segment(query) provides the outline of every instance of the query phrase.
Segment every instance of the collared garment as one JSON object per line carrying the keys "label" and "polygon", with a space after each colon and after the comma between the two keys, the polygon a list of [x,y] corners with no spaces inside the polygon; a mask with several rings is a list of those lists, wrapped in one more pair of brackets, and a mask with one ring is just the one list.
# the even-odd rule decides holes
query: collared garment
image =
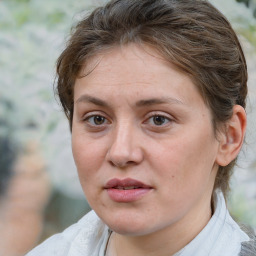
{"label": "collared garment", "polygon": [[[87,214],[77,223],[71,226],[61,233],[51,237],[26,255],[27,256],[105,256],[106,249],[108,240],[111,233],[109,229],[97,216],[93,210]],[[238,256],[241,250],[241,244],[250,240],[247,234],[241,230],[237,223],[232,218],[228,212],[223,194],[220,191],[215,194],[215,210],[213,216],[205,227],[192,241],[176,254],[173,256]]]}

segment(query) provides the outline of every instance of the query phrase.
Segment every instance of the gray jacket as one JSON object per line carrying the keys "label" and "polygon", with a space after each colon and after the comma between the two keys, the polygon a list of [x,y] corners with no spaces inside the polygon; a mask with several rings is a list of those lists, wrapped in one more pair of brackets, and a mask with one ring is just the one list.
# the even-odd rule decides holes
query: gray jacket
{"label": "gray jacket", "polygon": [[250,228],[246,228],[242,227],[242,228],[247,234],[250,238],[250,241],[246,242],[243,242],[242,245],[241,251],[239,255],[240,256],[256,256],[256,236],[255,232],[251,229]]}

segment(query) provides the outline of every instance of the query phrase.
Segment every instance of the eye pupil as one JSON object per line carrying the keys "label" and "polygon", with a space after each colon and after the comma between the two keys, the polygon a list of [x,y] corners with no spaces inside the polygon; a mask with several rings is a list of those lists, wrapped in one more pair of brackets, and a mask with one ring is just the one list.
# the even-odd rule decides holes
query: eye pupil
{"label": "eye pupil", "polygon": [[100,116],[95,116],[94,118],[94,122],[96,125],[100,125],[104,123],[105,119],[104,117]]}
{"label": "eye pupil", "polygon": [[161,116],[154,116],[153,119],[155,125],[162,125],[165,121],[165,117]]}

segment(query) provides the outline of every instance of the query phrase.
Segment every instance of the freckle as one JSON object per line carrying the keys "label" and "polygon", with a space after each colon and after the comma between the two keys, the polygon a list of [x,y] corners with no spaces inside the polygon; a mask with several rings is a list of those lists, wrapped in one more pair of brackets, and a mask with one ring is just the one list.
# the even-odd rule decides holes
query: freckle
{"label": "freckle", "polygon": [[173,176],[172,174],[172,178],[175,178],[174,174]]}

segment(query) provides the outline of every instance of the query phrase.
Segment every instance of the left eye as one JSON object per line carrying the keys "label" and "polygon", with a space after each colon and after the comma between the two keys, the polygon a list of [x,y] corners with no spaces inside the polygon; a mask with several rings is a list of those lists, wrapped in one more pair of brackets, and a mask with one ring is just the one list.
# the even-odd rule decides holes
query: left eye
{"label": "left eye", "polygon": [[153,117],[149,118],[149,123],[154,124],[152,125],[160,126],[165,124],[169,122],[170,121],[167,117],[159,115],[154,115],[156,116],[151,116]]}
{"label": "left eye", "polygon": [[92,125],[98,126],[101,125],[105,124],[107,120],[106,119],[105,117],[99,115],[96,115],[89,117],[85,120],[87,121]]}

